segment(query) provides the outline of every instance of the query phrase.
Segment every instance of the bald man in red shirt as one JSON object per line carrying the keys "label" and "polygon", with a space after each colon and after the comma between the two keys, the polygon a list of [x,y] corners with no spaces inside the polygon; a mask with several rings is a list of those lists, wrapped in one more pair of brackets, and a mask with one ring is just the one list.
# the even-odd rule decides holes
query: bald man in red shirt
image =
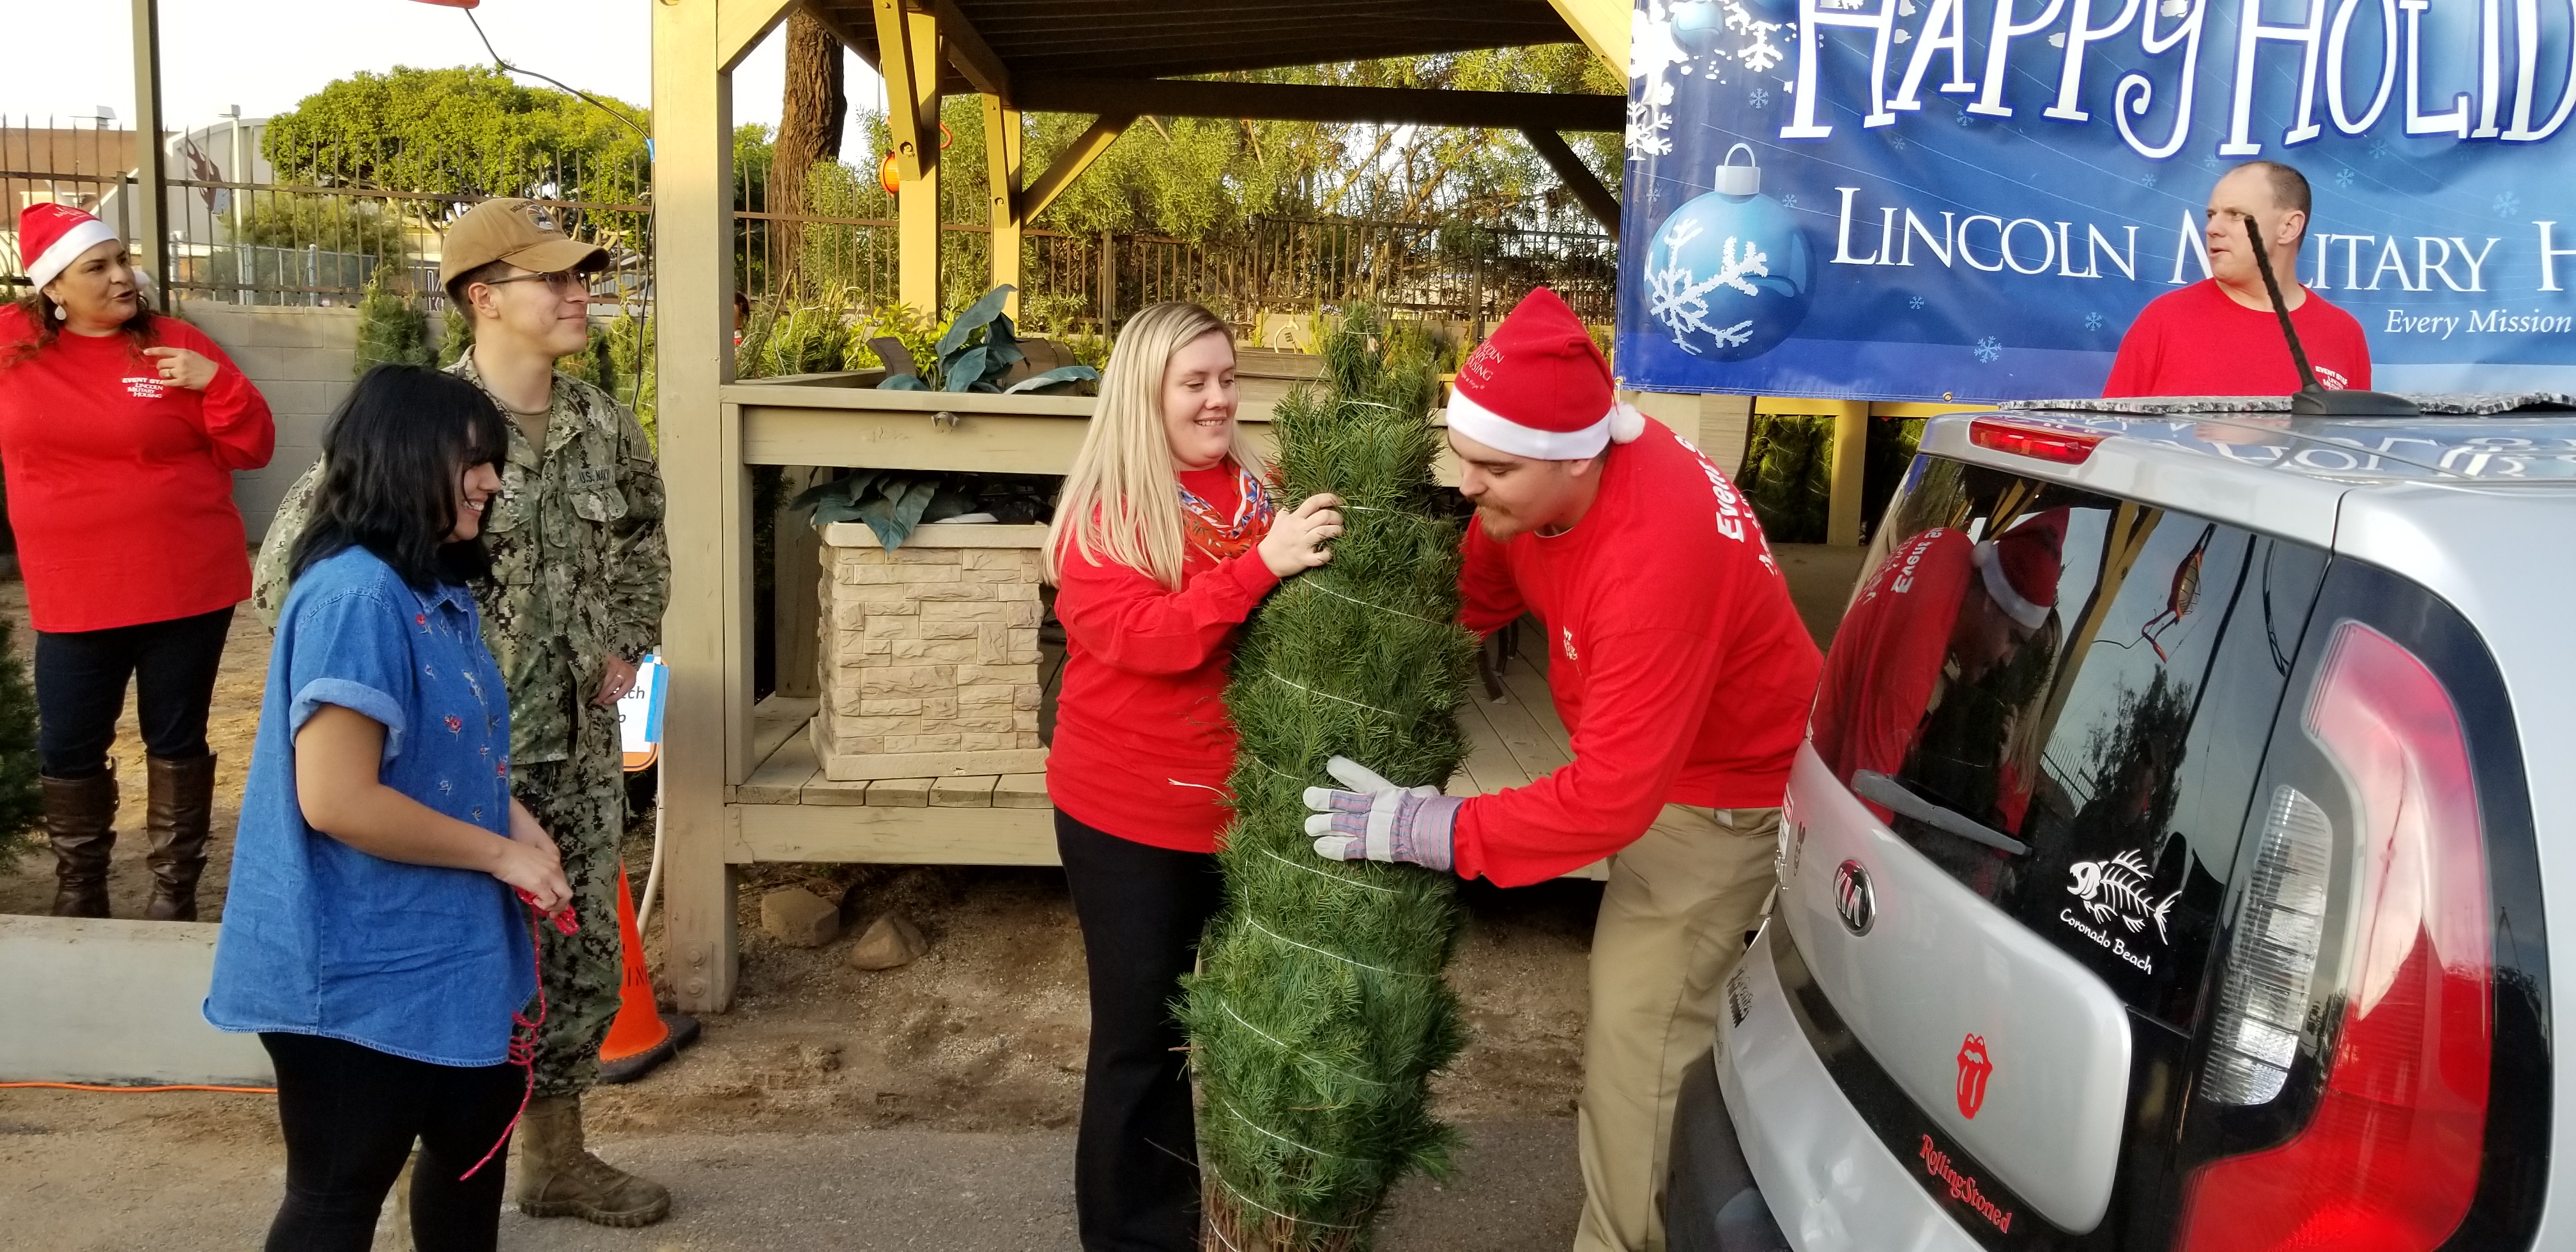
{"label": "bald man in red shirt", "polygon": [[2103,393],[2107,396],[2288,396],[2306,386],[2289,351],[2249,241],[2248,217],[2262,240],[2284,302],[2321,386],[2329,390],[2371,389],[2369,344],[2361,323],[2297,281],[2297,264],[2308,224],[2312,196],[2307,180],[2293,167],[2256,160],[2233,169],[2214,185],[2206,209],[2206,241],[2211,278],[2152,300],[2124,336]]}

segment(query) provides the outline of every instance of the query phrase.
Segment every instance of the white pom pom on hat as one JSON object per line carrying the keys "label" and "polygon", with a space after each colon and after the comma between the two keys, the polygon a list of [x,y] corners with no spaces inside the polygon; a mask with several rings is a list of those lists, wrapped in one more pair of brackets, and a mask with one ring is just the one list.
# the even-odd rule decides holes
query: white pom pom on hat
{"label": "white pom pom on hat", "polygon": [[1462,363],[1446,413],[1450,427],[1468,439],[1506,453],[1535,459],[1570,460],[1596,456],[1610,443],[1627,443],[1643,435],[1646,418],[1633,407],[1617,400],[1609,365],[1583,324],[1551,289],[1535,288]]}

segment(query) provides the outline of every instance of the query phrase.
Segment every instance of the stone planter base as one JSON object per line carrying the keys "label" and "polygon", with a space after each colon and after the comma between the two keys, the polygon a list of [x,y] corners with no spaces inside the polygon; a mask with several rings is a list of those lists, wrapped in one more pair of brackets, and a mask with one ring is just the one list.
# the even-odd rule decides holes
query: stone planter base
{"label": "stone planter base", "polygon": [[1044,525],[930,524],[918,528],[901,548],[888,554],[864,524],[844,522],[823,527],[822,705],[812,724],[813,746],[826,778],[839,781],[1026,773],[1044,770],[1047,751],[1039,742],[1040,681],[1038,636]]}

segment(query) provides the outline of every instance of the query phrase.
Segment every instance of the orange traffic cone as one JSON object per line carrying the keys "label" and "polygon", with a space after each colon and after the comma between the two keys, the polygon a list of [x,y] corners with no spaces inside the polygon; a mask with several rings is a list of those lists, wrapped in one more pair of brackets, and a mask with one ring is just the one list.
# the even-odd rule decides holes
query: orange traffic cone
{"label": "orange traffic cone", "polygon": [[622,954],[621,1008],[600,1051],[600,1083],[625,1083],[639,1078],[697,1038],[701,1026],[692,1016],[659,1013],[647,970],[627,875],[621,865],[619,880],[619,935]]}

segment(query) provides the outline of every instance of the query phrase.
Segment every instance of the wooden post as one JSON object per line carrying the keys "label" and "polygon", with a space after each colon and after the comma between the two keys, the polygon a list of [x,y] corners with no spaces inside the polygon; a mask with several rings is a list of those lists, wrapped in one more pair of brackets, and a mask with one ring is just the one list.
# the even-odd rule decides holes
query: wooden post
{"label": "wooden post", "polygon": [[[150,271],[160,308],[168,312],[176,303],[169,266],[168,229],[164,219],[167,209],[157,23],[157,0],[132,0],[131,15],[135,86],[134,151],[136,166],[131,215],[139,246],[134,263]],[[236,176],[247,183],[247,174]]]}
{"label": "wooden post", "polygon": [[819,697],[821,539],[808,511],[784,504],[811,486],[830,480],[832,471],[807,467],[784,467],[780,506],[774,513],[773,575],[774,599],[773,629],[774,691],[781,697]]}
{"label": "wooden post", "polygon": [[731,380],[730,322],[734,223],[731,214],[731,68],[785,16],[791,0],[662,0],[652,6],[656,279],[656,383],[672,582],[660,653],[671,669],[662,760],[666,968],[681,1009],[716,1012],[728,1005],[736,981],[735,878],[727,863],[727,789],[747,772],[750,708],[750,492],[741,452],[738,412],[721,402],[720,388]]}
{"label": "wooden post", "polygon": [[939,198],[940,146],[938,81],[942,62],[937,14],[907,10],[901,0],[874,0],[875,23],[879,41],[879,68],[886,81],[898,179],[898,299],[935,324],[941,313],[941,285],[939,279],[940,207]]}
{"label": "wooden post", "polygon": [[[986,93],[981,97],[989,189],[989,219],[990,286],[1021,286],[1022,239],[1025,222],[1021,215],[1019,190],[1021,185],[1024,141],[1021,112],[1002,97]],[[1015,320],[1021,316],[1020,294],[1016,290],[1005,299],[1005,312]]]}
{"label": "wooden post", "polygon": [[1827,544],[1842,546],[1860,546],[1863,522],[1862,496],[1870,415],[1867,401],[1818,401],[1818,406],[1835,418],[1831,470],[1832,474],[1827,533]]}
{"label": "wooden post", "polygon": [[1104,230],[1101,239],[1099,290],[1099,308],[1100,334],[1106,336],[1110,333],[1116,306],[1116,288],[1117,272],[1114,235]]}

